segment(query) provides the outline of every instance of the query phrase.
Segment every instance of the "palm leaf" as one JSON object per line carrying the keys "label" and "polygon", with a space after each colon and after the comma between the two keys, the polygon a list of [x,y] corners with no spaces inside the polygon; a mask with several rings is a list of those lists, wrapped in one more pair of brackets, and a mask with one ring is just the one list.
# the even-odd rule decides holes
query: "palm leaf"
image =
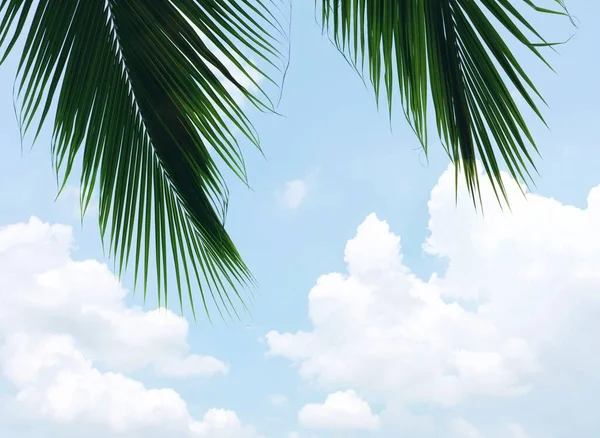
{"label": "palm leaf", "polygon": [[182,306],[182,292],[187,288],[193,312],[192,291],[198,286],[206,313],[212,305],[235,313],[234,300],[243,300],[240,291],[254,281],[223,225],[228,192],[214,156],[245,181],[244,164],[234,129],[258,147],[257,134],[222,80],[227,80],[258,109],[271,110],[268,99],[255,97],[225,64],[234,65],[245,77],[245,82],[258,86],[252,72],[262,73],[252,56],[267,66],[275,64],[281,55],[274,37],[281,28],[268,8],[273,0],[244,0],[223,2],[219,0],[1,0],[0,5],[0,41],[4,61],[22,35],[25,39],[18,72],[18,96],[22,105],[19,117],[24,129],[35,128],[36,138],[50,112],[54,110],[52,148],[56,171],[63,188],[79,156],[82,162],[81,185],[82,210],[87,208],[94,189],[99,192],[99,222],[103,240],[107,240],[109,253],[118,263],[119,275],[133,260],[136,283],[141,280],[146,292],[151,265],[156,273],[159,304],[167,305],[168,272],[172,266]]}
{"label": "palm leaf", "polygon": [[[4,50],[0,62],[4,61],[22,35],[25,41],[18,72],[18,93],[22,106],[19,116],[23,129],[35,128],[35,138],[52,111],[52,152],[61,189],[66,183],[79,156],[81,161],[82,212],[88,207],[94,189],[99,191],[99,226],[120,274],[133,260],[136,284],[141,276],[145,293],[152,265],[157,278],[159,303],[167,304],[168,271],[173,266],[181,307],[185,288],[194,311],[193,291],[197,286],[207,314],[211,303],[219,310],[236,311],[234,300],[243,302],[240,290],[253,284],[253,278],[223,226],[228,192],[215,155],[236,175],[246,181],[244,162],[234,130],[258,147],[258,139],[248,119],[223,81],[227,81],[259,110],[272,111],[270,102],[254,79],[254,71],[270,79],[250,58],[255,57],[261,65],[275,67],[281,55],[276,37],[284,32],[274,14],[277,0],[0,0],[0,45]],[[358,69],[367,66],[377,97],[384,89],[391,115],[394,89],[399,90],[406,117],[427,150],[427,100],[433,100],[438,132],[451,159],[463,168],[473,200],[478,190],[476,159],[478,153],[495,187],[505,196],[495,152],[497,147],[514,177],[524,179],[533,163],[529,150],[538,150],[507,85],[511,84],[540,118],[539,94],[492,23],[490,17],[543,61],[538,47],[548,45],[509,0],[322,0],[323,25]],[[232,74],[233,68],[245,76],[244,82],[258,88],[257,97]],[[541,13],[565,14],[537,7],[530,0],[521,3]],[[527,33],[540,41],[533,44]]]}
{"label": "palm leaf", "polygon": [[528,167],[535,168],[530,151],[538,152],[534,140],[509,88],[510,84],[539,118],[544,121],[537,102],[543,102],[540,94],[497,29],[503,30],[545,63],[539,47],[550,46],[526,19],[516,6],[524,6],[542,14],[567,15],[562,0],[555,0],[564,10],[556,11],[540,7],[528,0],[348,0],[322,0],[322,17],[324,30],[330,33],[334,42],[361,72],[367,67],[378,101],[383,88],[391,116],[394,91],[399,92],[405,115],[427,153],[427,106],[429,99],[433,102],[438,132],[447,153],[455,165],[457,179],[461,168],[474,203],[480,190],[476,165],[479,154],[500,203],[500,195],[507,201],[497,157],[499,151],[511,174],[518,181],[526,183],[531,179]]}

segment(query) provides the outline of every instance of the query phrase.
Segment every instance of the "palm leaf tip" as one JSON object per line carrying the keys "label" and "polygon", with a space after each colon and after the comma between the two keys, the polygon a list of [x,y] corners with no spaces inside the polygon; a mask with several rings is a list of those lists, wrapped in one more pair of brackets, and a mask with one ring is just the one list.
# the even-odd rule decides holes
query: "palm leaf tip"
{"label": "palm leaf tip", "polygon": [[[208,313],[211,306],[236,316],[238,305],[245,306],[243,290],[253,288],[254,280],[223,225],[228,192],[211,148],[228,169],[245,180],[244,162],[233,129],[258,146],[258,141],[251,124],[222,78],[226,79],[257,107],[269,110],[270,103],[254,95],[248,87],[260,89],[253,72],[264,74],[250,57],[254,56],[274,65],[280,53],[273,35],[275,22],[263,0],[228,2],[189,0],[86,0],[1,0],[0,5],[0,41],[6,57],[23,34],[24,45],[18,72],[18,94],[21,104],[20,117],[26,129],[36,123],[36,136],[54,107],[52,149],[56,170],[65,185],[78,157],[81,161],[81,199],[85,208],[94,190],[99,190],[99,228],[120,275],[132,262],[136,282],[140,281],[147,291],[150,276],[156,277],[159,304],[167,305],[169,282],[174,277],[181,307],[187,293],[195,316],[194,291],[199,290],[203,309]],[[232,65],[245,77],[242,81],[232,73]]]}
{"label": "palm leaf tip", "polygon": [[478,156],[481,160],[499,201],[508,201],[500,173],[499,158],[503,160],[513,178],[526,184],[531,180],[530,169],[536,170],[531,152],[537,152],[537,147],[525,120],[509,89],[510,85],[539,119],[545,121],[537,105],[544,100],[501,34],[500,29],[546,64],[540,48],[549,45],[517,6],[523,6],[534,14],[568,15],[561,0],[547,0],[560,6],[562,11],[541,7],[529,0],[477,0],[321,0],[323,26],[340,49],[344,51],[360,70],[367,68],[376,96],[385,93],[391,114],[394,93],[398,92],[406,116],[426,151],[427,141],[427,105],[433,103],[438,134],[457,172],[462,172],[474,203],[478,197],[479,184],[476,166]]}

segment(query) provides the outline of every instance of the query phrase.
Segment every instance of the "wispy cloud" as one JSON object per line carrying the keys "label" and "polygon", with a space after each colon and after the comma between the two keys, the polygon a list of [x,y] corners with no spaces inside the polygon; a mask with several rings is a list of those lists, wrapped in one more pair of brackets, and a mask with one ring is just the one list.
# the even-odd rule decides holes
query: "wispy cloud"
{"label": "wispy cloud", "polygon": [[315,186],[317,170],[313,170],[306,175],[305,177],[291,180],[285,183],[282,189],[278,190],[276,194],[283,206],[290,211],[297,211],[307,198]]}

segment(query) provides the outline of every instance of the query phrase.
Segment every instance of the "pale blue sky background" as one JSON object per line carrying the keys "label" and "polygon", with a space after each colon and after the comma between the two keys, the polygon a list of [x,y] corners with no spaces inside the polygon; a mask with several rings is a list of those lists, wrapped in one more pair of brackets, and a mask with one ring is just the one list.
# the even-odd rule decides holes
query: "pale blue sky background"
{"label": "pale blue sky background", "polygon": [[[259,114],[253,116],[267,159],[247,147],[246,156],[252,191],[233,181],[228,226],[233,238],[261,285],[247,328],[242,324],[206,323],[203,318],[191,326],[191,345],[193,351],[214,356],[230,364],[229,375],[173,381],[144,373],[134,374],[150,386],[174,387],[188,403],[192,413],[200,418],[207,409],[219,407],[235,410],[244,423],[251,424],[266,437],[286,437],[293,430],[301,431],[296,412],[307,403],[322,402],[327,392],[303,380],[287,359],[266,357],[267,345],[259,340],[269,331],[293,332],[311,327],[307,317],[307,295],[321,274],[345,271],[343,252],[346,242],[355,235],[357,226],[372,212],[389,223],[392,231],[401,235],[405,263],[424,280],[434,269],[443,272],[443,262],[422,253],[421,246],[427,236],[427,203],[432,189],[449,162],[432,135],[429,162],[425,160],[415,137],[398,113],[391,133],[386,113],[377,113],[371,90],[366,90],[357,76],[322,35],[314,19],[314,2],[294,2],[291,63],[280,109],[285,118]],[[573,40],[547,56],[557,73],[553,73],[528,56],[525,65],[550,105],[545,111],[550,131],[532,117],[528,117],[542,154],[535,193],[583,208],[590,189],[600,183],[599,84],[600,64],[597,46],[600,34],[595,18],[600,16],[600,5],[594,1],[568,0],[569,9],[580,25]],[[12,104],[12,86],[16,61],[12,58],[0,69],[0,110],[3,156],[0,166],[0,226],[26,221],[32,214],[47,222],[73,225],[77,247],[72,257],[78,259],[91,258],[103,260],[96,223],[89,217],[80,228],[73,201],[66,198],[55,203],[56,188],[51,166],[48,137],[42,137],[30,153],[27,142],[22,158]],[[591,438],[600,435],[596,396],[589,387],[548,385],[520,398],[471,400],[452,409],[429,408],[440,425],[450,417],[463,416],[484,429],[508,421],[518,421],[534,438],[557,437]],[[277,195],[289,180],[304,179],[312,175],[308,194],[296,212],[283,207]],[[564,40],[574,31],[567,22],[549,18],[540,22],[540,28],[549,39]],[[284,394],[290,402],[280,407],[269,402],[269,394]],[[381,430],[363,436],[402,437],[399,430]],[[374,400],[372,410],[379,411],[384,405]],[[128,299],[141,305],[141,294]],[[315,436],[328,437],[330,432],[316,432]],[[125,277],[125,286],[131,287],[131,278]]]}

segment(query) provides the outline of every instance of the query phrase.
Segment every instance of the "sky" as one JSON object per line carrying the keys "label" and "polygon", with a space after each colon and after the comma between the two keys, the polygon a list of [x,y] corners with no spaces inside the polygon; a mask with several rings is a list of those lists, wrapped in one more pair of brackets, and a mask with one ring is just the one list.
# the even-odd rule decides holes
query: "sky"
{"label": "sky", "polygon": [[598,436],[597,395],[600,391],[600,345],[596,333],[600,333],[600,152],[597,42],[600,31],[594,20],[600,13],[598,2],[571,0],[566,2],[579,27],[576,31],[564,19],[538,18],[539,29],[551,40],[573,39],[547,55],[555,73],[527,55],[522,62],[549,104],[544,110],[549,129],[527,114],[541,153],[535,185],[524,199],[515,183],[505,175],[513,212],[498,209],[491,189],[483,184],[485,215],[475,211],[462,185],[455,205],[453,170],[433,135],[427,159],[400,114],[390,124],[386,112],[378,112],[372,95],[314,23],[314,2],[293,2],[290,64],[278,116],[251,112],[265,156],[247,146],[246,157],[252,191],[232,180],[228,229],[259,283],[250,314],[240,322],[193,320],[190,312],[157,310],[152,288],[146,301],[127,273],[120,283],[103,254],[93,207],[81,224],[75,179],[58,201],[47,134],[32,147],[21,144],[13,110],[12,87],[16,65],[14,56],[0,68],[0,109],[3,158],[0,163],[0,437],[89,437],[290,438],[364,437],[517,438],[590,438]]}

